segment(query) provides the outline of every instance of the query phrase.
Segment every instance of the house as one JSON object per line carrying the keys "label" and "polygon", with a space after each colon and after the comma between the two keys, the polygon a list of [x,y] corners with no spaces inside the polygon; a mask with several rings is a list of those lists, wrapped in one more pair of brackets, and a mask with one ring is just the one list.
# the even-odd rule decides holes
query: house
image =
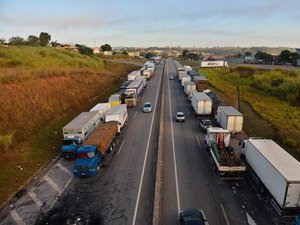
{"label": "house", "polygon": [[95,54],[99,54],[101,50],[100,49],[99,47],[94,47],[93,50],[94,55]]}

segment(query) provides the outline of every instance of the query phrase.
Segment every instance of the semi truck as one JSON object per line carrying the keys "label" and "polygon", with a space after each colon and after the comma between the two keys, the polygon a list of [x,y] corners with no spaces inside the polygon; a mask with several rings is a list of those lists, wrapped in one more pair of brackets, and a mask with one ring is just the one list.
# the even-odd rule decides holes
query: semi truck
{"label": "semi truck", "polygon": [[105,116],[108,111],[110,110],[111,106],[109,103],[99,103],[95,105],[90,111],[91,112],[98,112],[101,120],[103,121],[105,120]]}
{"label": "semi truck", "polygon": [[138,70],[134,71],[133,71],[127,75],[127,77],[128,81],[132,81],[136,79],[141,76],[141,72]]}
{"label": "semi truck", "polygon": [[237,110],[231,106],[219,106],[217,110],[216,118],[218,123],[222,126],[221,127],[228,130],[232,133],[239,133],[242,131],[243,121],[243,114],[242,114]]}
{"label": "semi truck", "polygon": [[244,174],[246,170],[246,166],[244,162],[240,157],[238,153],[234,148],[230,147],[231,140],[229,131],[219,127],[209,127],[206,129],[205,142],[206,146],[210,153],[212,160],[214,164],[214,168],[217,173],[221,179],[244,179]]}
{"label": "semi truck", "polygon": [[125,92],[124,93],[124,97],[126,106],[131,107],[135,106],[137,105],[142,94],[144,88],[145,82],[143,78],[139,78],[135,80],[130,84],[128,85]]}
{"label": "semi truck", "polygon": [[96,176],[99,172],[101,164],[106,155],[112,151],[116,144],[116,140],[115,140],[117,133],[117,124],[113,122],[106,122],[108,123],[101,124],[86,141],[83,146],[79,147],[76,152],[76,161],[73,170],[74,176],[79,177],[89,176],[87,177]]}
{"label": "semi truck", "polygon": [[105,117],[105,123],[110,122],[112,121],[116,123],[118,128],[118,133],[120,133],[122,128],[126,125],[128,117],[128,115],[127,108],[125,104],[121,104],[111,108],[107,113]]}
{"label": "semi truck", "polygon": [[300,162],[293,157],[275,142],[271,139],[255,138],[250,138],[241,142],[242,155],[246,163],[249,176],[257,188],[276,210],[280,214],[295,212],[300,211]]}
{"label": "semi truck", "polygon": [[208,95],[206,93],[202,92],[193,91],[191,94],[191,101],[192,107],[194,110],[197,116],[211,115],[212,109],[212,101]]}
{"label": "semi truck", "polygon": [[61,148],[61,156],[66,159],[69,158],[73,158],[75,157],[75,153],[79,145],[81,145],[95,129],[99,124],[100,122],[100,114],[97,112],[82,112],[75,118],[65,126],[62,128],[63,136],[63,140]]}
{"label": "semi truck", "polygon": [[199,92],[201,92],[207,89],[208,87],[208,80],[206,78],[199,76],[195,76],[194,75],[193,80],[196,84],[196,90]]}
{"label": "semi truck", "polygon": [[219,61],[200,61],[200,67],[202,68],[206,68],[221,67],[228,67],[228,62],[221,60]]}
{"label": "semi truck", "polygon": [[183,67],[179,67],[178,70],[178,77],[181,82],[181,78],[185,75],[187,75],[186,70],[187,69]]}

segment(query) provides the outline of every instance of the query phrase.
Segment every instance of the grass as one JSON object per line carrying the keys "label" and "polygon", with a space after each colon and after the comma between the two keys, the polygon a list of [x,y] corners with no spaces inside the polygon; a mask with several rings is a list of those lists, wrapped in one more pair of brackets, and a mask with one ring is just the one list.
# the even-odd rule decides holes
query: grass
{"label": "grass", "polygon": [[[251,111],[257,113],[261,119],[261,123],[252,123],[251,126],[247,125],[245,127],[250,134],[257,134],[254,136],[273,137],[279,139],[283,143],[300,151],[300,133],[299,129],[300,125],[300,108],[297,106],[300,100],[299,95],[298,84],[300,76],[297,72],[293,71],[276,70],[270,71],[259,69],[237,67],[232,69],[222,68],[206,69],[202,69],[198,72],[207,73],[210,84],[222,93],[228,100],[229,104],[234,105],[234,100],[237,85],[241,91],[242,109],[244,108],[245,118],[249,117],[251,121],[251,115],[246,115]],[[269,131],[273,129],[274,130],[273,134]],[[266,128],[266,133],[263,132]],[[269,123],[270,128],[267,127]]]}
{"label": "grass", "polygon": [[186,61],[182,60],[180,61],[181,65],[188,65],[192,67],[200,67],[200,62],[198,61]]}
{"label": "grass", "polygon": [[[62,137],[61,128],[68,122],[82,111],[87,111],[97,103],[106,101],[110,95],[118,90],[119,86],[126,78],[127,73],[137,68],[133,65],[116,63],[80,55],[79,53],[49,48],[33,47],[18,47],[0,48],[0,103],[1,107],[0,116],[0,203],[4,202],[10,196],[45,163],[58,153]],[[19,62],[11,64],[12,59]]]}

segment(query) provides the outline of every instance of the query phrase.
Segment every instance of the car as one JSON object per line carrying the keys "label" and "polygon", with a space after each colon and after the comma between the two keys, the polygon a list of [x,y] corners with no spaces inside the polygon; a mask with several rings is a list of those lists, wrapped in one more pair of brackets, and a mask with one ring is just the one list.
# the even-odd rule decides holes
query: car
{"label": "car", "polygon": [[183,112],[177,112],[176,115],[176,121],[179,122],[184,122],[185,120],[185,116]]}
{"label": "car", "polygon": [[207,119],[200,119],[199,126],[202,132],[205,132],[208,127],[212,126],[212,124],[211,120]]}
{"label": "car", "polygon": [[174,80],[175,79],[175,75],[174,74],[170,74],[169,77],[170,80]]}
{"label": "car", "polygon": [[191,208],[183,210],[179,213],[179,217],[178,220],[179,221],[181,225],[209,225],[209,224],[205,216],[205,215],[202,210],[195,209]]}
{"label": "car", "polygon": [[146,112],[144,113],[148,112],[152,112],[152,106],[150,102],[145,102],[143,108],[143,112]]}

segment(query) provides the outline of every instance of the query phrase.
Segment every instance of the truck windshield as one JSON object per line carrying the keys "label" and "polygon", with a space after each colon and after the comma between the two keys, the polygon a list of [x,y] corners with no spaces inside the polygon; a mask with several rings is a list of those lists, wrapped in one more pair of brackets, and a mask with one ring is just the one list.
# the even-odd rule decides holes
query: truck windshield
{"label": "truck windshield", "polygon": [[77,145],[77,142],[74,140],[63,140],[63,145]]}
{"label": "truck windshield", "polygon": [[132,92],[132,94],[127,94],[125,95],[125,99],[131,99],[135,98],[135,96]]}
{"label": "truck windshield", "polygon": [[79,153],[77,154],[77,158],[85,159],[90,158],[94,158],[95,156],[95,152],[87,152],[85,153]]}

